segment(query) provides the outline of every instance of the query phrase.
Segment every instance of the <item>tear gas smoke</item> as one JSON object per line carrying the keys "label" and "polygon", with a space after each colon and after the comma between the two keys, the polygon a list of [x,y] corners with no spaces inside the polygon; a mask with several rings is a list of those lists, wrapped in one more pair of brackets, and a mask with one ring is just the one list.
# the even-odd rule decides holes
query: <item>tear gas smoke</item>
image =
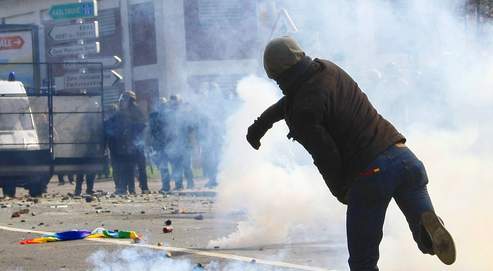
{"label": "tear gas smoke", "polygon": [[204,270],[211,271],[276,271],[281,269],[272,267],[256,265],[251,263],[237,262],[223,263],[211,262],[202,268],[197,267],[197,265],[186,259],[174,259],[166,257],[165,251],[156,251],[151,249],[137,248],[127,248],[111,252],[103,250],[98,251],[92,254],[88,260],[91,266],[91,271],[132,271],[136,270],[143,271],[160,271],[164,270],[175,271],[200,271]]}
{"label": "tear gas smoke", "polygon": [[[296,143],[290,143],[282,137],[288,133],[286,126],[277,125],[264,137],[260,150],[255,152],[245,141],[245,133],[252,120],[256,118],[265,108],[276,101],[279,94],[274,84],[258,77],[252,76],[239,81],[237,90],[244,103],[231,117],[228,122],[227,139],[221,168],[218,206],[228,206],[228,208],[219,208],[227,212],[233,209],[246,210],[248,219],[239,223],[237,231],[226,237],[210,242],[209,247],[219,246],[223,248],[240,247],[248,247],[257,245],[274,244],[285,242],[290,237],[289,233],[298,226],[307,229],[315,225],[324,225],[317,230],[332,228],[324,222],[337,217],[330,218],[330,213],[336,210],[341,217],[343,213],[342,207],[334,204],[327,187],[311,163],[306,153]],[[309,233],[303,233],[302,237],[308,237]],[[326,206],[335,206],[330,209]]]}
{"label": "tear gas smoke", "polygon": [[[457,262],[446,270],[493,270],[491,243],[493,238],[488,232],[493,226],[493,213],[488,199],[493,192],[489,171],[493,166],[491,155],[493,144],[486,140],[493,134],[490,119],[493,102],[493,50],[491,44],[491,32],[485,25],[482,36],[478,34],[475,27],[468,26],[458,12],[461,6],[455,1],[340,1],[278,1],[278,8],[287,8],[299,29],[295,36],[310,56],[330,59],[346,69],[356,80],[382,115],[391,121],[407,137],[409,146],[426,165],[430,181],[429,190],[436,209],[455,238],[458,251]],[[241,81],[238,86],[239,95],[245,102],[228,122],[227,137],[221,168],[217,206],[225,213],[237,209],[247,212],[247,219],[239,223],[236,231],[223,238],[211,241],[210,246],[240,247],[292,241],[297,238],[345,236],[344,225],[344,209],[330,195],[314,166],[307,162],[307,156],[283,137],[287,133],[285,123],[276,125],[263,140],[260,152],[252,150],[244,138],[247,127],[267,106],[276,101],[274,85],[261,79],[251,77]],[[421,254],[414,243],[404,218],[395,204],[390,204],[386,221],[379,265],[386,270],[441,270],[445,267],[436,258]],[[300,228],[310,230],[295,231]]]}

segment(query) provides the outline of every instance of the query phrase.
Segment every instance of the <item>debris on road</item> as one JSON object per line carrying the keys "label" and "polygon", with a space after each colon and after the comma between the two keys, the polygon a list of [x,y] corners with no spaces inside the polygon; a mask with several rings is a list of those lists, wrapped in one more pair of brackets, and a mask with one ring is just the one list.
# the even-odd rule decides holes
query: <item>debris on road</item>
{"label": "debris on road", "polygon": [[53,205],[49,207],[53,209],[63,208],[67,208],[69,206],[67,205]]}
{"label": "debris on road", "polygon": [[193,218],[196,220],[203,220],[204,218],[202,214],[200,214],[196,216]]}
{"label": "debris on road", "polygon": [[159,242],[158,241],[157,246],[162,247],[164,245],[163,242]]}
{"label": "debris on road", "polygon": [[165,225],[168,226],[170,226],[172,223],[173,222],[169,219],[165,221]]}
{"label": "debris on road", "polygon": [[163,227],[162,231],[164,232],[162,233],[171,233],[173,231],[173,227],[171,225]]}
{"label": "debris on road", "polygon": [[12,212],[11,218],[15,218],[19,217],[23,214],[27,214],[29,213],[29,209],[22,209],[18,211],[17,211],[13,213]]}

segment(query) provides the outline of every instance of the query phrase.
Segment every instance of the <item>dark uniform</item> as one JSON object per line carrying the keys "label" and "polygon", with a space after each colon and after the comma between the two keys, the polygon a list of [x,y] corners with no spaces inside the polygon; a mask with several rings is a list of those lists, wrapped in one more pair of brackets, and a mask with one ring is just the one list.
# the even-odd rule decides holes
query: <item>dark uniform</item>
{"label": "dark uniform", "polygon": [[137,106],[135,102],[135,94],[127,92],[123,94],[122,100],[122,104],[119,111],[115,114],[114,125],[115,133],[112,157],[118,173],[118,187],[116,192],[120,194],[135,193],[135,172],[139,159],[140,152],[143,152],[144,143],[143,132],[145,128],[145,119],[143,113]]}
{"label": "dark uniform", "polygon": [[165,112],[166,132],[168,141],[166,145],[166,152],[172,167],[172,177],[175,182],[175,188],[179,190],[183,189],[183,175],[187,180],[187,187],[193,189],[194,185],[193,175],[191,162],[192,144],[192,138],[193,128],[191,124],[191,119],[193,116],[186,109],[185,104],[176,97],[176,98],[172,96]]}
{"label": "dark uniform", "polygon": [[169,160],[168,155],[166,151],[167,142],[169,141],[167,132],[166,131],[166,102],[164,99],[157,107],[154,111],[150,113],[149,118],[149,123],[150,143],[153,150],[153,159],[156,165],[159,167],[160,171],[162,185],[161,192],[166,192],[170,191],[170,179]]}
{"label": "dark uniform", "polygon": [[117,163],[118,162],[117,158],[117,146],[116,144],[121,128],[119,128],[119,116],[116,114],[118,109],[115,104],[112,109],[112,115],[106,120],[104,125],[105,129],[105,134],[106,146],[109,151],[109,157],[112,169],[112,175],[115,185],[115,191],[118,192],[120,187],[119,182],[119,173],[118,171],[119,167]]}
{"label": "dark uniform", "polygon": [[77,174],[76,177],[76,182],[74,195],[81,195],[82,189],[82,185],[85,178],[86,184],[86,194],[90,194],[89,195],[94,193],[94,186],[95,174]]}

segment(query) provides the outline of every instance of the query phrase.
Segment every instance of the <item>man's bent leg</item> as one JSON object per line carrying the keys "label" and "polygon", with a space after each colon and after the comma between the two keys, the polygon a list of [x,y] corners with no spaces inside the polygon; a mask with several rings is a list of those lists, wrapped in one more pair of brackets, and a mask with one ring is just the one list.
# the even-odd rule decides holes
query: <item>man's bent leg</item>
{"label": "man's bent leg", "polygon": [[424,167],[421,161],[418,160],[410,150],[405,150],[408,152],[404,158],[403,156],[403,166],[401,178],[401,182],[395,193],[394,198],[397,204],[405,216],[411,230],[413,237],[419,248],[424,253],[429,254],[433,254],[431,243],[431,241],[421,223],[421,215],[428,211],[433,211],[433,206],[429,195],[427,189],[428,178]]}
{"label": "man's bent leg", "polygon": [[456,256],[455,245],[452,236],[445,228],[440,218],[435,214],[431,200],[426,187],[428,182],[426,171],[422,162],[417,159],[412,152],[408,150],[407,159],[403,160],[404,167],[401,185],[398,188],[394,197],[401,210],[405,215],[414,238],[419,248],[423,253],[437,255],[442,262],[449,265],[455,262]]}

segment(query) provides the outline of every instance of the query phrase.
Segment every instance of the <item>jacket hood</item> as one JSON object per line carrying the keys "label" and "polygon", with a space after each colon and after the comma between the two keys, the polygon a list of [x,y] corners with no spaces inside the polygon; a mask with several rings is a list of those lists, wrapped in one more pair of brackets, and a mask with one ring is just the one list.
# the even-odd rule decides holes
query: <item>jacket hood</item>
{"label": "jacket hood", "polygon": [[306,55],[299,45],[293,38],[287,36],[283,36],[285,37],[276,38],[269,42],[266,47],[264,51],[264,68],[269,78],[277,80],[278,77],[285,71],[299,62]]}

